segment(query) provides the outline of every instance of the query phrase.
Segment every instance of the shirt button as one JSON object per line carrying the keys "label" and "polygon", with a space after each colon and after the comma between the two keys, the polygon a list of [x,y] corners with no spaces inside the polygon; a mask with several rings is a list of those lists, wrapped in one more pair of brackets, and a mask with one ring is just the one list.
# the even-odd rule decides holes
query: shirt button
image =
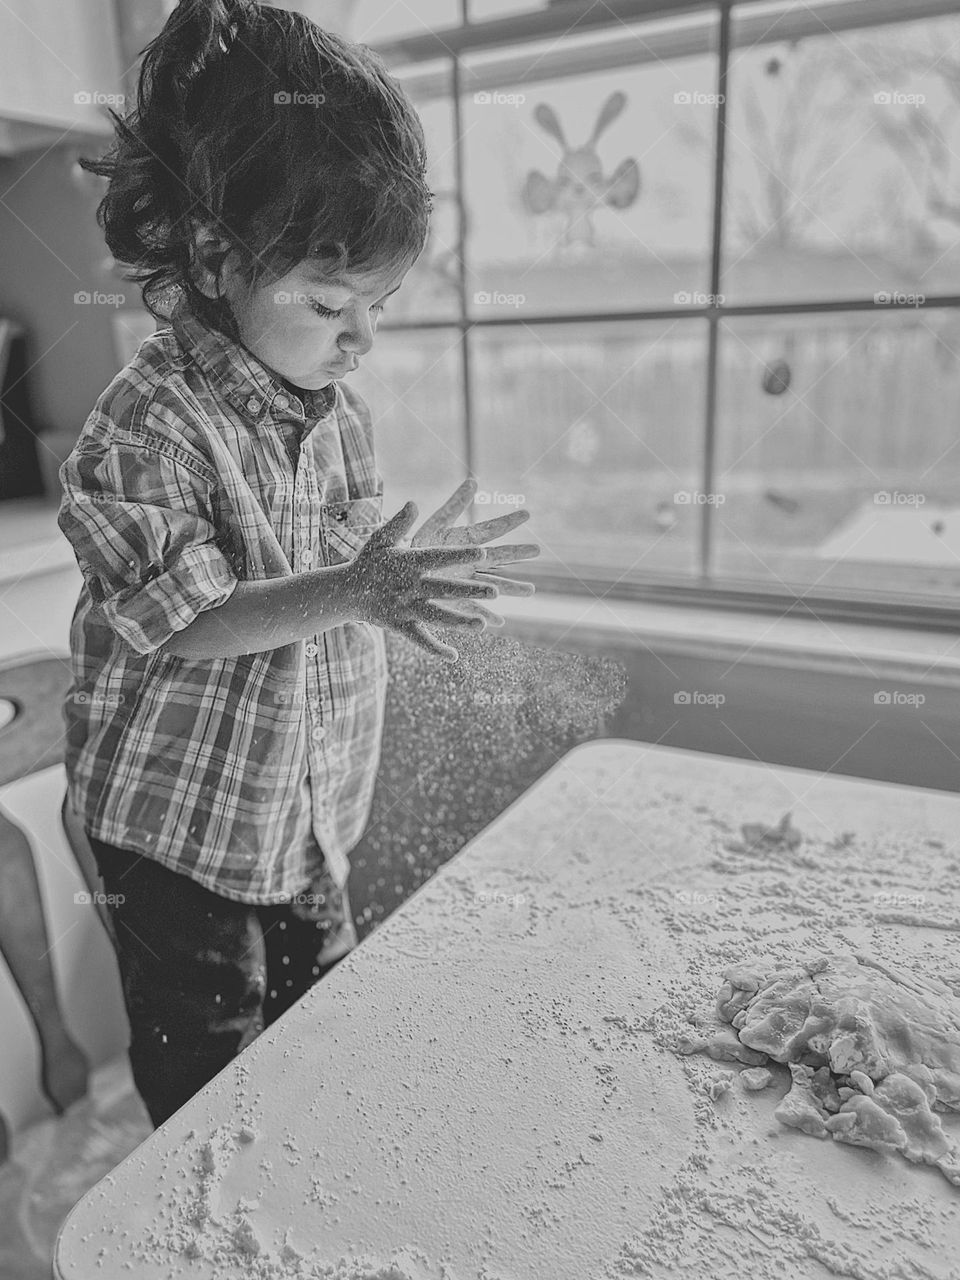
{"label": "shirt button", "polygon": [[312,737],[315,742],[322,742],[326,735],[326,729],[322,726],[315,726],[312,731]]}
{"label": "shirt button", "polygon": [[318,645],[312,642],[306,644],[305,648],[305,652],[307,656],[313,657],[317,655],[319,651]]}
{"label": "shirt button", "polygon": [[260,401],[254,396],[252,396],[247,400],[246,405],[247,408],[252,414],[258,411],[260,407]]}
{"label": "shirt button", "polygon": [[281,394],[277,396],[274,401],[274,404],[277,409],[286,410],[289,406],[289,401],[287,397]]}
{"label": "shirt button", "polygon": [[305,565],[310,565],[313,560],[313,554],[312,550],[307,550],[302,553],[302,560]]}

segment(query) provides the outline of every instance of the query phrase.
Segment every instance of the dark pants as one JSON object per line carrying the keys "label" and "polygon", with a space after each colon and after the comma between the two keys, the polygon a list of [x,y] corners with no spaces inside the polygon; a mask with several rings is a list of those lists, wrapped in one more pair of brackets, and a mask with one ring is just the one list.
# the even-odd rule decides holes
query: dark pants
{"label": "dark pants", "polygon": [[135,1084],[155,1125],[163,1123],[333,967],[357,941],[347,896],[332,885],[325,904],[311,909],[310,919],[290,905],[260,906],[230,901],[143,855],[108,845],[87,834],[102,879],[115,932],[121,979],[131,1034],[129,1057]]}

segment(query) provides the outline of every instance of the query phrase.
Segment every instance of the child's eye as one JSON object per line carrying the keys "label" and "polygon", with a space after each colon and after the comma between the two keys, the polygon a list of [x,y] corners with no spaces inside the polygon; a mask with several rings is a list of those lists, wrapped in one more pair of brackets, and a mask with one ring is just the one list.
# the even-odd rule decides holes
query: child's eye
{"label": "child's eye", "polygon": [[[309,304],[316,314],[324,318],[330,318],[337,317],[341,314],[342,310],[334,310],[326,307],[311,298]],[[384,310],[384,304],[375,304],[369,309],[378,315]]]}
{"label": "child's eye", "polygon": [[309,304],[316,314],[324,318],[330,318],[340,316],[340,311],[330,309],[311,299]]}

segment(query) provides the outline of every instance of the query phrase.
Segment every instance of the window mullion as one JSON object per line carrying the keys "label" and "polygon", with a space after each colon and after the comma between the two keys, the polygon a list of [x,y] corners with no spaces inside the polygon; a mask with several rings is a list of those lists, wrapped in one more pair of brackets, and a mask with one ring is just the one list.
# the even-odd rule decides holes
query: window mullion
{"label": "window mullion", "polygon": [[[455,54],[451,58],[454,122],[454,181],[456,193],[457,225],[458,300],[459,306],[458,325],[460,333],[460,383],[464,438],[464,450],[467,475],[474,474],[476,461],[474,441],[470,325],[467,308],[466,217],[463,140],[464,135],[461,84],[461,65],[459,57]],[[473,519],[472,505],[469,512],[469,520]]]}
{"label": "window mullion", "polygon": [[708,353],[706,379],[702,497],[700,505],[699,573],[704,580],[709,579],[712,571],[711,557],[713,548],[713,517],[715,504],[710,499],[715,482],[717,398],[719,330],[719,308],[722,244],[727,94],[732,0],[721,0],[719,19],[719,39],[717,77],[717,115],[715,137],[713,228],[710,271],[709,302],[712,308],[709,318]]}

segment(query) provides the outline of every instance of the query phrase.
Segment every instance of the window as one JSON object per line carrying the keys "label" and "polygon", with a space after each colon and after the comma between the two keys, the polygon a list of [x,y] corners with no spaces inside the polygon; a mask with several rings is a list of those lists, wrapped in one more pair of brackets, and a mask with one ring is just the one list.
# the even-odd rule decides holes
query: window
{"label": "window", "polygon": [[381,456],[389,503],[440,498],[470,467],[480,480],[476,519],[524,502],[545,552],[533,572],[551,586],[778,608],[801,599],[825,613],[958,627],[960,574],[960,0],[894,0],[785,0],[734,4],[611,0],[603,5],[515,0],[438,0],[381,11],[363,0],[350,34],[378,46],[417,104],[428,132],[436,210],[430,241],[403,291],[387,306],[377,347],[365,363],[363,390],[381,421]]}

